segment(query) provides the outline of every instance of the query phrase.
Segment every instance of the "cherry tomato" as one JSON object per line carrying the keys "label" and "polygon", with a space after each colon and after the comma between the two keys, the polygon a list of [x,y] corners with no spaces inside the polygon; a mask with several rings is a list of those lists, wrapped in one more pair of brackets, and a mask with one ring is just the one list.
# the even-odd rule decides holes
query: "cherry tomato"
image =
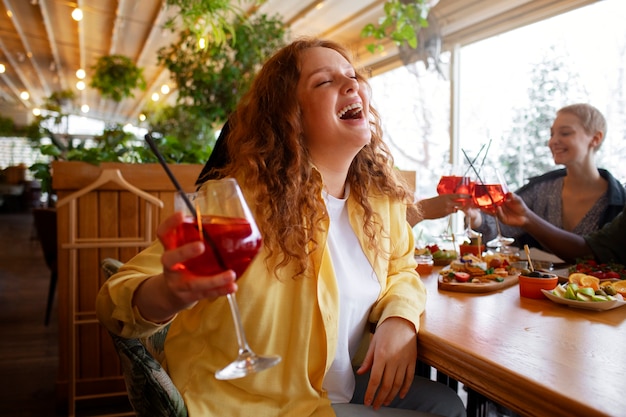
{"label": "cherry tomato", "polygon": [[605,279],[605,272],[599,271],[592,271],[594,272],[590,272],[587,274],[595,277],[599,279]]}
{"label": "cherry tomato", "polygon": [[464,272],[455,272],[454,274],[454,278],[459,282],[465,282],[469,281],[470,277],[470,276],[468,273]]}

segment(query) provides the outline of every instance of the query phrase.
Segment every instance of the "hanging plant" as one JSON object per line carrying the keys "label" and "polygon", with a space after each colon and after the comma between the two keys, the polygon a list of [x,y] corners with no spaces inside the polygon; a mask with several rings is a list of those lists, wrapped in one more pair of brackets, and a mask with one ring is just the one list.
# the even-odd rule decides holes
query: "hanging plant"
{"label": "hanging plant", "polygon": [[94,72],[90,86],[98,90],[104,98],[109,98],[119,103],[124,98],[134,97],[133,91],[136,87],[142,90],[146,90],[146,82],[143,76],[143,70],[135,65],[130,58],[122,55],[107,55],[99,58],[96,64],[92,68]]}
{"label": "hanging plant", "polygon": [[432,7],[438,3],[438,0],[417,0],[413,1],[401,0],[387,0],[384,6],[385,16],[381,18],[377,24],[369,23],[361,30],[361,37],[365,38],[372,37],[376,41],[367,45],[367,49],[372,53],[383,50],[383,41],[390,38],[398,47],[405,43],[411,48],[416,49],[418,42],[418,33],[420,29],[428,26],[428,13]]}

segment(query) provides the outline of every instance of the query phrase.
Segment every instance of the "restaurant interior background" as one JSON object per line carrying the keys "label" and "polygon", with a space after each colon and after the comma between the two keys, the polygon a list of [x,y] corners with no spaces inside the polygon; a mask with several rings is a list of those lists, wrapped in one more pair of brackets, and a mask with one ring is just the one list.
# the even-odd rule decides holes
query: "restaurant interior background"
{"label": "restaurant interior background", "polygon": [[[404,65],[396,63],[383,72],[375,72],[371,80],[374,92],[374,101],[383,118],[386,136],[399,169],[417,171],[417,194],[421,197],[435,196],[435,188],[444,163],[449,160],[462,161],[461,149],[474,156],[482,145],[491,142],[487,160],[505,170],[510,188],[514,191],[530,177],[553,167],[549,154],[534,151],[545,146],[549,136],[549,125],[535,126],[532,120],[537,117],[538,100],[544,100],[550,110],[575,102],[588,102],[599,108],[608,119],[608,136],[598,156],[598,165],[607,168],[619,179],[626,182],[626,168],[622,162],[626,153],[626,126],[624,106],[626,66],[626,37],[621,23],[626,19],[626,3],[621,0],[602,0],[533,24],[517,28],[490,38],[436,52],[437,58]],[[34,152],[23,138],[1,138],[0,143],[0,169],[21,163],[27,166],[44,158]],[[71,134],[100,135],[105,121],[77,114],[70,122]],[[415,229],[425,239],[439,234],[447,224],[445,220],[425,221]],[[543,91],[538,80],[549,76],[558,87],[556,94]],[[142,138],[143,132],[138,123],[128,123],[127,128]],[[437,20],[427,29],[429,33],[437,33]],[[462,229],[462,215],[458,215],[455,226]]]}
{"label": "restaurant interior background", "polygon": [[[371,80],[376,107],[382,114],[386,137],[399,169],[416,171],[417,194],[421,197],[433,196],[445,162],[449,160],[461,161],[463,150],[474,156],[482,146],[492,140],[487,162],[507,169],[510,188],[514,190],[530,176],[554,167],[549,155],[537,156],[537,149],[544,149],[549,136],[549,125],[538,125],[536,109],[542,108],[549,120],[558,107],[575,102],[588,102],[599,108],[608,119],[608,136],[598,156],[598,165],[608,169],[622,182],[626,182],[626,167],[623,163],[626,152],[625,88],[626,64],[626,33],[622,25],[626,18],[626,2],[622,0],[542,0],[534,3],[552,3],[557,8],[573,10],[527,25],[511,25],[514,29],[477,41],[442,49],[438,59],[404,65],[398,62],[373,72]],[[34,153],[25,139],[0,137],[0,169],[21,164],[28,166],[44,158]],[[71,133],[87,136],[101,134],[105,121],[79,114],[70,121]],[[439,235],[447,225],[446,220],[422,221],[415,229],[415,234],[425,240]],[[477,8],[486,3],[495,4],[502,0],[440,0],[438,5],[463,4]],[[558,94],[552,95],[543,90],[539,81],[554,83]],[[142,137],[143,131],[138,123],[128,123],[127,128]],[[458,215],[455,225],[459,231],[462,227],[462,215]],[[507,0],[506,3],[530,3],[526,0]],[[433,21],[429,30],[436,33],[437,22]],[[0,73],[0,87],[4,88],[5,76]],[[28,0],[34,7],[44,0]],[[0,33],[7,28],[0,26]]]}

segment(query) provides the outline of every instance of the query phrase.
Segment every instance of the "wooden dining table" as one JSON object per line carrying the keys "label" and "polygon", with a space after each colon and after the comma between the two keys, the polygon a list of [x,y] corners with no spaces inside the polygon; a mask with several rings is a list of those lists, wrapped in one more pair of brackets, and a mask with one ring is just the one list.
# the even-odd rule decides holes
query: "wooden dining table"
{"label": "wooden dining table", "polygon": [[436,268],[433,273],[421,278],[429,291],[418,337],[418,355],[422,361],[477,392],[523,416],[626,416],[626,306],[604,311],[594,311],[574,308],[545,299],[520,298],[518,285],[488,293],[470,293],[442,290],[438,288],[438,271],[442,268]]}

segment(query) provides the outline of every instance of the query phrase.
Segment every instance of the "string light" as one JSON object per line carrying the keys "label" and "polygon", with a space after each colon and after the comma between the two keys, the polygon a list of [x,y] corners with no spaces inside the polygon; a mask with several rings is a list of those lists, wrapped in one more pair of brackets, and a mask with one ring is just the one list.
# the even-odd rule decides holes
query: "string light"
{"label": "string light", "polygon": [[153,93],[151,97],[154,102],[158,101],[160,97],[159,94],[155,92],[156,93]]}
{"label": "string light", "polygon": [[142,122],[146,120],[146,115],[142,113],[142,114],[139,115],[139,120]]}
{"label": "string light", "polygon": [[86,74],[85,70],[81,68],[76,71],[76,77],[81,80],[85,78]]}
{"label": "string light", "polygon": [[81,21],[83,18],[83,13],[81,9],[79,8],[75,8],[72,12],[71,14],[72,18],[76,21]]}
{"label": "string light", "polygon": [[81,111],[84,113],[88,113],[90,109],[89,105],[85,104],[84,103],[81,107]]}
{"label": "string light", "polygon": [[34,108],[32,111],[33,115],[36,116],[40,116],[41,114],[41,110],[38,108]]}
{"label": "string light", "polygon": [[85,89],[86,85],[84,81],[81,80],[76,83],[76,88],[81,91]]}
{"label": "string light", "polygon": [[20,94],[20,98],[23,100],[28,100],[30,97],[29,93],[26,91],[22,91]]}
{"label": "string light", "polygon": [[161,93],[165,95],[169,93],[170,91],[169,85],[165,84],[161,86]]}
{"label": "string light", "polygon": [[4,73],[6,70],[6,68],[4,64],[0,64],[0,73]]}

